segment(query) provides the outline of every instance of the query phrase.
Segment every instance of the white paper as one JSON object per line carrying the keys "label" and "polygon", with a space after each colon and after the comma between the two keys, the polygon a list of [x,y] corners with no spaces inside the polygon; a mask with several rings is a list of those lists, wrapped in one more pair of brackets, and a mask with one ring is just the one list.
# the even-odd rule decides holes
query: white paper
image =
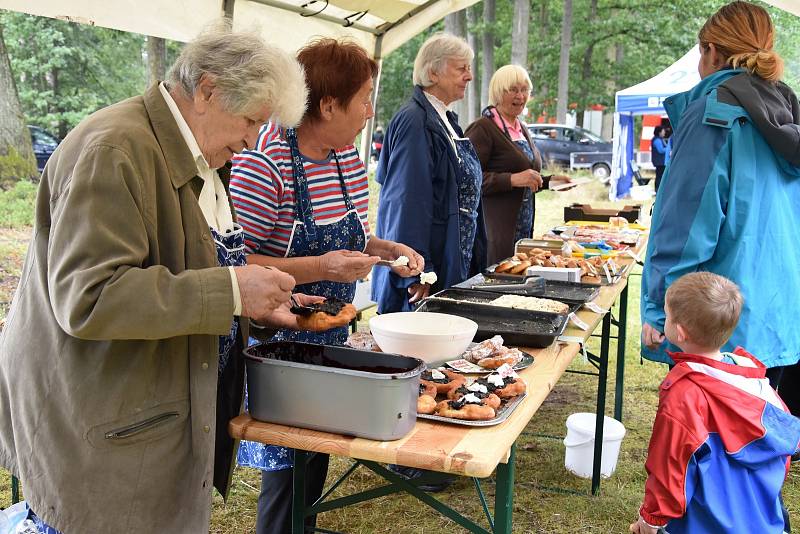
{"label": "white paper", "polygon": [[589,329],[589,325],[575,315],[575,313],[571,313],[568,317],[570,321],[574,324],[580,329],[585,331]]}

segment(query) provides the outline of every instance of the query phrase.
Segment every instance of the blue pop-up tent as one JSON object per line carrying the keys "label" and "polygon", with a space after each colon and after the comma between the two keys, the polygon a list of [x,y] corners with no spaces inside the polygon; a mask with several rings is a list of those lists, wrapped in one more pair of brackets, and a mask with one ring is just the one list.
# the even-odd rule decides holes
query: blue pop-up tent
{"label": "blue pop-up tent", "polygon": [[701,80],[697,69],[700,55],[697,45],[681,58],[659,74],[645,81],[616,93],[615,100],[614,128],[610,199],[614,200],[625,197],[629,192],[632,185],[633,173],[631,162],[634,157],[634,137],[633,128],[635,115],[650,114],[659,114],[664,112],[663,101],[671,95],[689,90]]}

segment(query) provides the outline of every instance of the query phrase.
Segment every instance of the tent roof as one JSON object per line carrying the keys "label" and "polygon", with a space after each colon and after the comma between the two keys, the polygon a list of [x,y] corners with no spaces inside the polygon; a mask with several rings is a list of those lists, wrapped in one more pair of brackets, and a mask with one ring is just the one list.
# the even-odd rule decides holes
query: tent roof
{"label": "tent roof", "polygon": [[351,37],[378,58],[384,56],[450,13],[472,5],[479,0],[204,0],[0,0],[0,8],[99,26],[186,42],[198,34],[205,26],[226,14],[232,15],[235,28],[242,29],[256,27],[267,41],[294,53],[314,36]]}
{"label": "tent roof", "polygon": [[674,94],[689,90],[699,82],[698,64],[700,57],[699,47],[696,45],[681,58],[663,71],[652,78],[616,93],[616,111],[622,113],[642,114],[647,113],[662,113],[664,109],[662,103],[665,98]]}

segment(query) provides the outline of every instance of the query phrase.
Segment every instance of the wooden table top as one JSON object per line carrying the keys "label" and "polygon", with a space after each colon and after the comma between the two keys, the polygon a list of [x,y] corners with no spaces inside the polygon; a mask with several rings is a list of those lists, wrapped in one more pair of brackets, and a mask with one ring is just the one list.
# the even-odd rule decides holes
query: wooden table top
{"label": "wooden table top", "polygon": [[[511,447],[580,350],[580,342],[557,342],[544,349],[521,348],[535,357],[535,363],[519,373],[527,383],[527,397],[502,424],[488,427],[471,427],[419,419],[408,435],[399,440],[384,442],[257,421],[245,413],[231,420],[229,424],[229,433],[236,438],[353,458],[401,465],[482,478],[490,476],[498,464],[506,462]],[[599,296],[593,301],[605,310],[609,310],[626,286],[631,261],[626,263],[623,275],[615,284],[601,287]],[[571,324],[563,334],[585,342],[602,321],[603,315],[583,308],[576,314],[590,326],[584,331]]]}

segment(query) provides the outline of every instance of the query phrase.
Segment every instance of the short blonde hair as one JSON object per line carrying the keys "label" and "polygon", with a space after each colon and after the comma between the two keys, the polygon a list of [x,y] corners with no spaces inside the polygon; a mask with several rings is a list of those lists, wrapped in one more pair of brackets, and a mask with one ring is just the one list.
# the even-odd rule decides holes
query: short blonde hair
{"label": "short blonde hair", "polygon": [[474,52],[463,38],[443,32],[437,32],[424,42],[415,59],[413,73],[413,84],[428,88],[434,84],[430,76],[431,72],[440,73],[445,66],[447,61],[453,59],[471,62],[474,56]]}
{"label": "short blonde hair", "polygon": [[489,88],[488,105],[495,106],[502,100],[503,93],[507,91],[514,85],[523,83],[527,85],[529,92],[532,87],[532,84],[528,72],[522,67],[518,65],[513,65],[509,64],[502,67],[497,70],[492,77],[489,84]]}
{"label": "short blonde hair", "polygon": [[708,272],[697,272],[682,276],[668,287],[665,297],[665,304],[673,323],[682,326],[693,343],[704,348],[715,349],[723,346],[728,340],[737,326],[743,305],[744,300],[737,285],[723,276]]}
{"label": "short blonde hair", "polygon": [[232,31],[229,21],[221,21],[210,26],[191,42],[187,43],[171,68],[167,77],[171,86],[179,87],[187,96],[193,96],[203,76],[208,75],[219,90],[224,109],[232,114],[245,115],[254,112],[266,104],[271,112],[271,121],[286,126],[293,126],[299,123],[305,112],[308,92],[306,87],[303,68],[289,53],[267,43],[254,31]]}
{"label": "short blonde hair", "polygon": [[735,68],[741,67],[765,80],[777,82],[783,74],[783,59],[773,50],[774,38],[774,27],[768,13],[764,8],[748,2],[736,1],[722,7],[705,22],[698,35],[700,45],[706,49],[711,42],[729,65]]}

